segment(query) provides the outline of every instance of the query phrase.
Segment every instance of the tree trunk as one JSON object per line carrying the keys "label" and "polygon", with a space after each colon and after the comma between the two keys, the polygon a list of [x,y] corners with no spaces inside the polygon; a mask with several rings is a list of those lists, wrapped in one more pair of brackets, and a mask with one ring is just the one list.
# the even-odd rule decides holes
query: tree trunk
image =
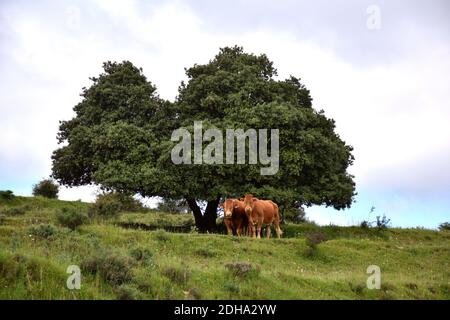
{"label": "tree trunk", "polygon": [[217,208],[221,197],[217,197],[216,199],[208,201],[204,214],[202,214],[201,210],[197,203],[195,199],[186,197],[187,202],[189,206],[193,213],[196,226],[200,232],[217,232],[216,218],[217,220]]}

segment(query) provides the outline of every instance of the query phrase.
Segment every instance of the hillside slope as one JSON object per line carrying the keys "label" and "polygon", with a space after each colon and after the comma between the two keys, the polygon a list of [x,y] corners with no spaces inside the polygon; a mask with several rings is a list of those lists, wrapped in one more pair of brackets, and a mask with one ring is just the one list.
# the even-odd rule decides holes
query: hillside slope
{"label": "hillside slope", "polygon": [[[32,198],[17,197],[11,200],[0,200],[0,299],[301,299],[450,299],[450,233],[418,229],[391,229],[384,231],[354,227],[319,227],[311,224],[283,226],[286,237],[282,239],[258,240],[213,234],[198,234],[190,229],[192,218],[187,215],[173,215],[154,212],[140,213],[123,213],[116,219],[91,221],[74,231],[58,225],[55,215],[63,206],[86,212],[89,205],[85,203]],[[65,284],[69,274],[65,272],[69,265],[78,265],[82,268],[81,290],[68,290]],[[366,287],[367,269],[371,264],[381,267],[381,289],[370,290]],[[305,239],[307,233],[325,234],[328,240],[317,245],[317,250],[308,249]],[[177,233],[153,229],[173,227],[189,232]]]}

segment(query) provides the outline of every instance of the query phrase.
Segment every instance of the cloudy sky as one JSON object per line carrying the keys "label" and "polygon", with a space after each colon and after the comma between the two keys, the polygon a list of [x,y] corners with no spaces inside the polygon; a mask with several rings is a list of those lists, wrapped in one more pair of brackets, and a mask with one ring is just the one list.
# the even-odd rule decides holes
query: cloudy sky
{"label": "cloudy sky", "polygon": [[[338,132],[345,141],[354,146],[355,164],[350,170],[356,177],[358,195],[354,207],[343,212],[320,207],[307,208],[307,217],[322,224],[334,223],[345,225],[358,223],[365,219],[373,220],[377,214],[386,214],[395,226],[423,226],[433,228],[450,218],[450,1],[363,1],[224,1],[220,4],[208,0],[190,1],[33,1],[1,0],[0,8],[0,189],[12,189],[16,194],[30,195],[32,184],[50,174],[52,151],[57,147],[56,136],[59,120],[67,120],[73,116],[72,108],[80,99],[81,88],[90,85],[89,77],[99,75],[103,61],[128,59],[143,69],[146,76],[156,85],[161,97],[174,100],[181,80],[185,79],[184,68],[197,63],[205,63],[215,55],[220,47],[238,44],[251,53],[266,53],[274,63],[281,79],[291,75],[299,76],[311,91],[315,109],[324,109],[327,115],[336,120]],[[92,188],[63,189],[59,198],[92,200],[96,191]],[[375,212],[369,215],[370,206],[376,206]]]}

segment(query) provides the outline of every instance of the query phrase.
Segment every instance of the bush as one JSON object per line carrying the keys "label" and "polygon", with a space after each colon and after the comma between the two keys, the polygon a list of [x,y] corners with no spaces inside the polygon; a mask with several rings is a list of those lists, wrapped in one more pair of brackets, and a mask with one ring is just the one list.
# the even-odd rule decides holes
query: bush
{"label": "bush", "polygon": [[450,231],[450,224],[449,222],[445,222],[439,225],[439,230],[442,231],[447,230],[445,231]]}
{"label": "bush", "polygon": [[134,199],[131,195],[115,192],[111,192],[98,195],[96,201],[92,206],[90,210],[90,216],[112,217],[116,216],[119,212],[124,211],[138,211],[143,210],[143,204],[138,200]]}
{"label": "bush", "polygon": [[52,238],[57,232],[56,228],[53,225],[49,224],[41,224],[39,225],[30,227],[28,231],[29,234],[34,236],[37,237],[47,239]]}
{"label": "bush", "polygon": [[171,266],[163,269],[162,273],[167,277],[174,283],[181,284],[186,284],[190,276],[190,274],[187,268],[183,266],[177,267]]}
{"label": "bush", "polygon": [[200,300],[202,297],[201,292],[197,287],[196,289],[195,287],[190,289],[185,293],[188,299],[195,300]]}
{"label": "bush", "polygon": [[305,241],[307,246],[304,253],[306,257],[310,257],[314,256],[317,252],[317,246],[321,243],[327,241],[327,235],[321,232],[312,232],[308,234],[307,233]]}
{"label": "bush", "polygon": [[360,227],[363,229],[369,229],[370,227],[370,222],[369,222],[366,220],[365,220],[361,222]]}
{"label": "bush", "polygon": [[13,193],[13,191],[9,190],[0,190],[0,199],[5,200],[11,200],[15,197]]}
{"label": "bush", "polygon": [[228,291],[233,294],[235,294],[239,293],[240,290],[239,285],[236,284],[232,282],[227,282],[224,284],[224,288],[227,292]]}
{"label": "bush", "polygon": [[242,277],[246,277],[253,274],[254,275],[258,275],[260,271],[260,267],[258,265],[254,266],[252,264],[245,262],[237,262],[235,263],[231,263],[225,264],[225,268],[229,270],[234,276]]}
{"label": "bush", "polygon": [[143,299],[143,295],[136,286],[128,284],[123,284],[116,289],[115,292],[118,300],[138,300]]}
{"label": "bush", "polygon": [[99,273],[101,277],[112,285],[120,285],[131,280],[132,278],[132,273],[131,269],[133,265],[132,261],[128,257],[119,255],[112,253],[107,254],[99,254],[88,257],[81,263],[81,268],[85,271],[92,273]]}
{"label": "bush", "polygon": [[377,216],[376,219],[376,225],[379,230],[386,229],[388,228],[391,221],[391,219],[388,219],[384,214],[381,218],[381,216]]}
{"label": "bush", "polygon": [[318,244],[327,241],[327,235],[321,232],[313,232],[306,235],[306,243],[309,247],[314,248],[316,248]]}
{"label": "bush", "polygon": [[159,241],[164,242],[169,241],[170,239],[167,233],[164,229],[159,229],[155,231],[154,230],[153,234],[155,238]]}
{"label": "bush", "polygon": [[58,197],[59,189],[59,185],[55,183],[52,179],[44,179],[40,181],[40,182],[33,186],[33,189],[32,194],[35,196],[41,196],[52,199],[57,199]]}
{"label": "bush", "polygon": [[14,207],[9,208],[5,208],[1,210],[1,213],[8,216],[17,216],[25,214],[29,209],[29,206],[25,205],[24,206]]}
{"label": "bush", "polygon": [[0,214],[0,225],[4,223],[6,219],[6,215],[4,214]]}
{"label": "bush", "polygon": [[151,265],[153,262],[153,253],[150,249],[137,247],[130,250],[130,256],[138,262],[143,264],[146,265]]}
{"label": "bush", "polygon": [[75,209],[71,208],[64,207],[58,212],[56,217],[57,217],[58,222],[63,226],[70,228],[72,230],[74,230],[81,225],[87,220],[86,216]]}

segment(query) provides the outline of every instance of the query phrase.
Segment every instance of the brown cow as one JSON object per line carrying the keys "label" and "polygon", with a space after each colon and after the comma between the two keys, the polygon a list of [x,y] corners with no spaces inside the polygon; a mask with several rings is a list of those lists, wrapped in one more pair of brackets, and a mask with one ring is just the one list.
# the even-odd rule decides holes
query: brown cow
{"label": "brown cow", "polygon": [[236,231],[237,236],[241,236],[243,228],[248,222],[247,216],[244,209],[244,204],[242,201],[235,199],[227,199],[221,206],[224,210],[224,222],[227,228],[228,235],[233,235],[233,227]]}
{"label": "brown cow", "polygon": [[[250,233],[252,234],[253,238],[261,238],[261,229],[263,224],[267,224],[266,234],[269,239],[271,232],[271,225],[274,224],[275,228],[278,238],[280,238],[282,234],[282,231],[279,226],[280,222],[280,216],[277,204],[270,200],[260,200],[254,197],[250,194],[246,194],[244,198],[244,209],[246,214],[248,218],[248,228]],[[255,230],[255,224],[256,226],[256,233]]]}

